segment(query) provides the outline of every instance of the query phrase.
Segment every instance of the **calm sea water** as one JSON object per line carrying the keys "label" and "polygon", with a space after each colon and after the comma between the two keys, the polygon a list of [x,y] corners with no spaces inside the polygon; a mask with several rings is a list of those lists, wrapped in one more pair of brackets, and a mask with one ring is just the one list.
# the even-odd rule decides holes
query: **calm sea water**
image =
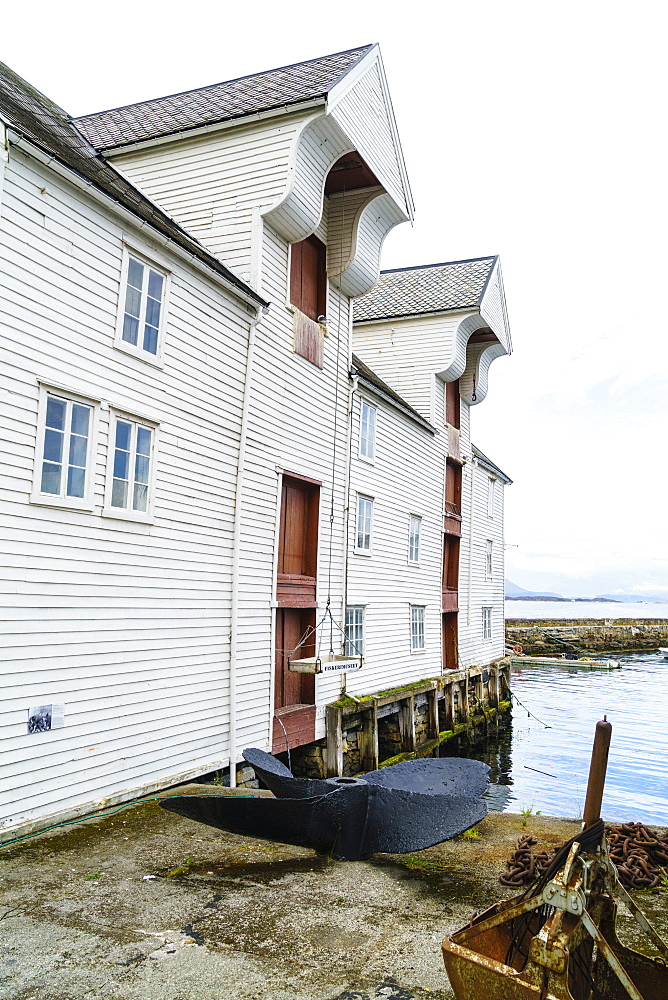
{"label": "calm sea water", "polygon": [[618,618],[661,618],[668,619],[668,603],[612,603],[588,602],[516,601],[505,601],[505,618],[524,618],[541,619],[564,618],[568,619],[583,618],[613,619]]}
{"label": "calm sea water", "polygon": [[606,714],[613,727],[602,815],[608,821],[634,821],[668,826],[668,663],[661,655],[632,654],[622,659],[621,671],[582,671],[545,667],[523,668],[512,675],[512,691],[522,705],[514,701],[511,726],[492,742],[460,751],[463,755],[483,760],[491,766],[490,809],[515,813],[530,808],[551,816],[582,817],[595,723]]}

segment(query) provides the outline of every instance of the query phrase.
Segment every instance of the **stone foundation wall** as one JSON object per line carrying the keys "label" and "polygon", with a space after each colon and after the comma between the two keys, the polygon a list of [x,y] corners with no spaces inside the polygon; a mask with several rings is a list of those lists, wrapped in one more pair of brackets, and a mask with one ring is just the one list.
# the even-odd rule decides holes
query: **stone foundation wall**
{"label": "stone foundation wall", "polygon": [[528,619],[506,619],[506,646],[522,645],[524,653],[532,655],[552,656],[567,652],[586,654],[610,654],[628,652],[656,652],[659,646],[668,646],[668,620],[623,619],[619,620],[577,620],[549,619],[539,621]]}

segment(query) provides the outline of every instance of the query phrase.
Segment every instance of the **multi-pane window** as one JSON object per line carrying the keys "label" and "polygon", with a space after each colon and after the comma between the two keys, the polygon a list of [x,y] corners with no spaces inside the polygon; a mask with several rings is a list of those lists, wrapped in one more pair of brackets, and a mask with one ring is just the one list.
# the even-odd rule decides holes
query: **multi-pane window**
{"label": "multi-pane window", "polygon": [[409,526],[409,554],[408,556],[409,562],[418,563],[420,558],[420,541],[421,519],[419,516],[411,515]]}
{"label": "multi-pane window", "polygon": [[487,509],[488,517],[494,517],[495,493],[495,479],[491,477],[488,477],[488,486]]}
{"label": "multi-pane window", "polygon": [[492,607],[482,607],[482,636],[483,640],[491,640],[492,636]]}
{"label": "multi-pane window", "polygon": [[411,606],[411,651],[425,650],[425,606]]}
{"label": "multi-pane window", "polygon": [[155,356],[158,352],[161,313],[163,306],[165,283],[164,275],[133,256],[129,256],[125,291],[124,310],[121,337],[122,341]]}
{"label": "multi-pane window", "polygon": [[41,467],[39,478],[39,493],[52,498],[66,498],[85,499],[87,490],[93,407],[74,400],[47,392],[42,445]]}
{"label": "multi-pane window", "polygon": [[493,540],[486,540],[485,563],[485,575],[486,579],[491,579],[493,574]]}
{"label": "multi-pane window", "polygon": [[361,402],[359,456],[373,462],[375,455],[375,440],[376,420],[377,410],[363,399]]}
{"label": "multi-pane window", "polygon": [[154,430],[138,422],[118,417],[115,424],[113,442],[113,466],[112,470],[110,508],[146,513],[148,509],[152,450]]}
{"label": "multi-pane window", "polygon": [[359,656],[363,655],[364,649],[364,611],[363,607],[346,607],[345,630],[345,656]]}
{"label": "multi-pane window", "polygon": [[373,499],[358,495],[357,510],[356,550],[370,553],[371,547],[371,539],[373,504]]}

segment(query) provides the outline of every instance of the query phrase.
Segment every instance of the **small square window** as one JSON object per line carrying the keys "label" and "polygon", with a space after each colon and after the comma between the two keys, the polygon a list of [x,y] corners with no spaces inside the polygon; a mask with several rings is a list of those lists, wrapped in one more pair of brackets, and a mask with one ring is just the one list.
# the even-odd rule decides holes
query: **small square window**
{"label": "small square window", "polygon": [[411,606],[411,652],[420,651],[425,649],[425,606]]}
{"label": "small square window", "polygon": [[366,497],[358,496],[357,507],[356,544],[356,551],[370,554],[371,548],[371,539],[373,508],[373,499]]}
{"label": "small square window", "polygon": [[375,457],[375,438],[377,409],[362,399],[361,401],[360,416],[359,451],[360,457],[372,463]]}
{"label": "small square window", "polygon": [[361,656],[364,652],[364,607],[346,607],[345,630],[345,656]]}
{"label": "small square window", "polygon": [[165,319],[168,277],[165,271],[131,251],[125,251],[120,307],[115,342],[117,347],[153,363],[159,363],[162,345],[162,334]]}
{"label": "small square window", "polygon": [[91,401],[44,387],[41,391],[37,439],[38,443],[33,490],[31,496],[32,501],[57,506],[91,509],[90,491],[93,454],[94,421],[96,409],[95,404]]}
{"label": "small square window", "polygon": [[107,480],[107,500],[104,513],[109,516],[143,520],[147,520],[151,512],[151,492],[154,462],[156,428],[138,420],[117,414],[111,424],[110,437],[109,465]]}
{"label": "small square window", "polygon": [[482,638],[486,641],[492,639],[492,607],[482,607]]}
{"label": "small square window", "polygon": [[408,561],[412,563],[419,563],[420,555],[420,545],[421,517],[411,514],[409,528],[409,550]]}

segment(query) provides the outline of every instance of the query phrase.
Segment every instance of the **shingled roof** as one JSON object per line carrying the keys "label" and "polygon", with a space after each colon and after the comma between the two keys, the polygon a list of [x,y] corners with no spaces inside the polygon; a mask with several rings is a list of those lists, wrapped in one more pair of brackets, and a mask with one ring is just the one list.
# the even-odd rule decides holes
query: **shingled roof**
{"label": "shingled roof", "polygon": [[368,45],[213,85],[72,119],[77,127],[97,149],[102,150],[147,140],[324,97],[333,87],[373,46]]}
{"label": "shingled roof", "polygon": [[202,262],[260,305],[269,305],[258,294],[206,250],[102,158],[88,141],[77,131],[66,112],[30,85],[0,61],[0,118],[23,137],[70,169],[145,222]]}
{"label": "shingled roof", "polygon": [[488,256],[473,259],[382,271],[376,286],[370,292],[354,300],[354,319],[356,323],[379,319],[394,318],[455,310],[478,309],[498,256]]}

